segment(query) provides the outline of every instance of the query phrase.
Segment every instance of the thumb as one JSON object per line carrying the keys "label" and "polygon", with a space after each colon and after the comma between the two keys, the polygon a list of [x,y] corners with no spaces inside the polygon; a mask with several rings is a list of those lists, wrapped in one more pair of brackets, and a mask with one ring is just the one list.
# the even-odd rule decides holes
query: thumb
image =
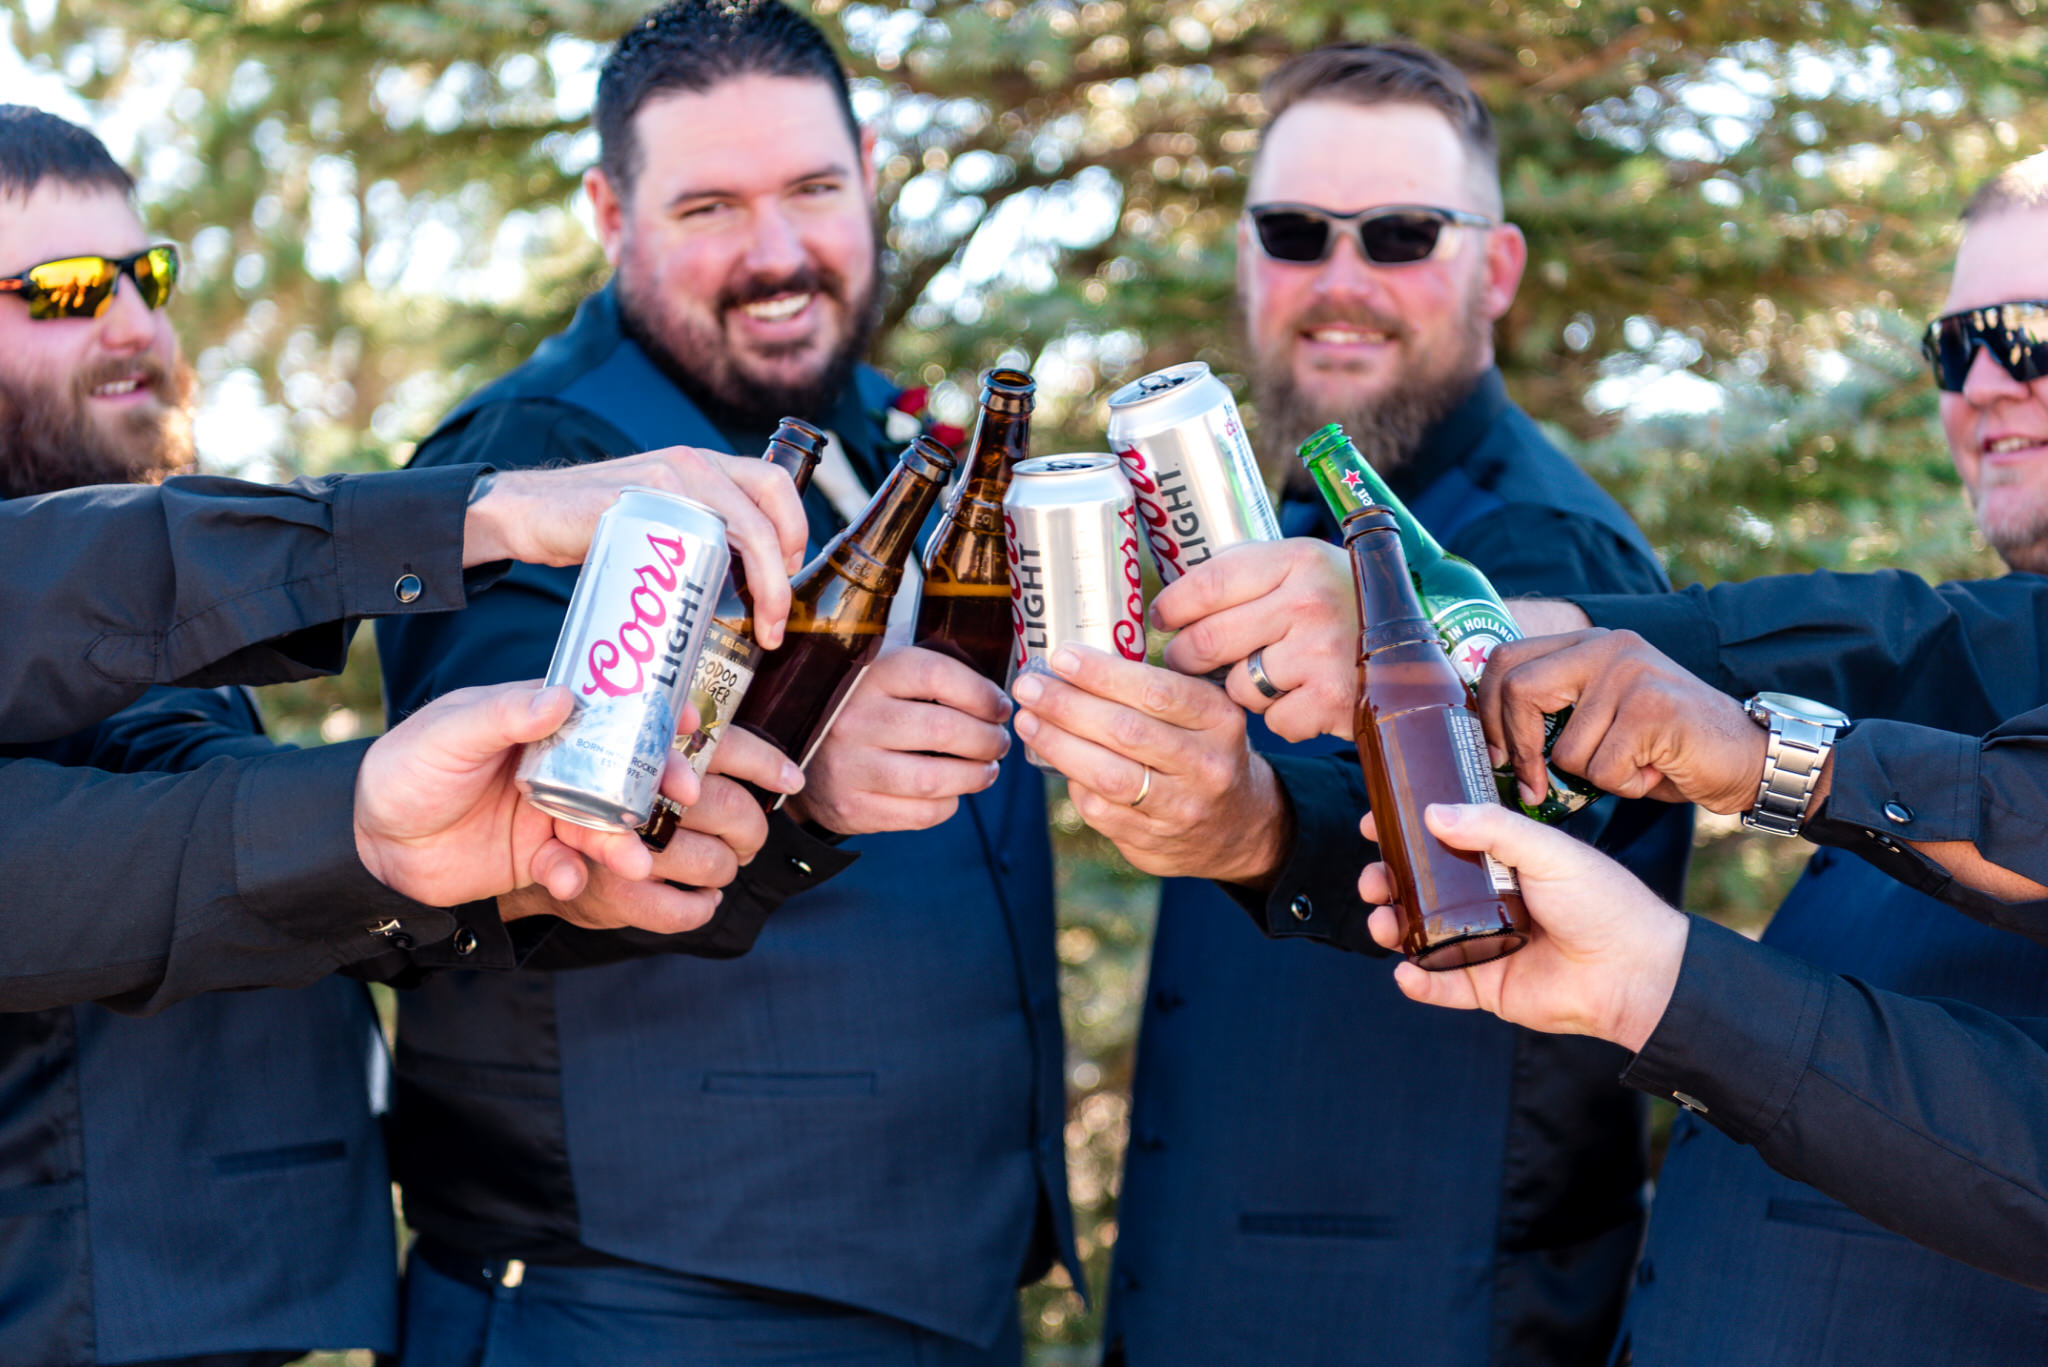
{"label": "thumb", "polygon": [[1490,853],[1501,862],[1534,879],[1559,880],[1583,871],[1581,854],[1588,848],[1568,835],[1493,803],[1430,804],[1423,815],[1430,831],[1454,849]]}
{"label": "thumb", "polygon": [[443,696],[402,724],[414,728],[414,739],[448,765],[467,768],[480,767],[500,757],[508,748],[547,737],[560,727],[573,709],[573,699],[567,688],[545,687],[537,680],[459,690]]}
{"label": "thumb", "polygon": [[1463,972],[1430,972],[1405,961],[1396,965],[1393,974],[1396,985],[1405,996],[1418,1003],[1452,1009],[1475,1009],[1478,1005],[1478,999],[1468,974]]}

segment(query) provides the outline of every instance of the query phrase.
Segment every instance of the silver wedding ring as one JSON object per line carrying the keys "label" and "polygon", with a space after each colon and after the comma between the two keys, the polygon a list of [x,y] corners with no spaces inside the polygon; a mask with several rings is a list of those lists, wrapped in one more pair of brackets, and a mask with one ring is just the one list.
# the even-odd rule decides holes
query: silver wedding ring
{"label": "silver wedding ring", "polygon": [[1153,772],[1148,766],[1144,766],[1143,779],[1137,795],[1127,804],[1133,808],[1138,807],[1149,793],[1149,789],[1153,778]]}
{"label": "silver wedding ring", "polygon": [[1278,688],[1273,682],[1263,666],[1262,655],[1263,648],[1253,650],[1245,661],[1248,676],[1254,687],[1268,700],[1277,700],[1284,696],[1289,690]]}

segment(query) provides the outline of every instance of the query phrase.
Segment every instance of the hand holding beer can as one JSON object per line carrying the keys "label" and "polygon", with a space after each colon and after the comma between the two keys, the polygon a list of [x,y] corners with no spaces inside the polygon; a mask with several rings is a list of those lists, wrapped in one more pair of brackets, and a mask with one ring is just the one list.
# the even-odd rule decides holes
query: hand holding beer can
{"label": "hand holding beer can", "polygon": [[[1122,462],[1143,517],[1149,549],[1162,584],[1170,584],[1223,549],[1248,542],[1280,540],[1280,528],[1262,475],[1231,393],[1203,362],[1187,362],[1150,373],[1118,389],[1109,399],[1108,441]],[[1207,676],[1220,684],[1228,673],[1227,667]]]}
{"label": "hand holding beer can", "polygon": [[[1116,458],[1105,454],[1070,454],[1019,461],[1004,501],[1014,639],[1013,669],[1045,668],[1043,661],[1063,644],[1080,644],[1142,662],[1146,657],[1139,516],[1131,488]],[[1046,768],[1034,753],[1030,762]]]}
{"label": "hand holding beer can", "polygon": [[627,487],[600,519],[557,643],[545,682],[570,688],[576,709],[556,734],[525,747],[514,778],[531,805],[563,820],[598,829],[633,830],[649,820],[702,645],[730,560],[724,519],[694,500],[647,488]]}
{"label": "hand holding beer can", "polygon": [[1249,541],[1279,541],[1280,531],[1267,489],[1231,394],[1203,362],[1188,362],[1148,374],[1118,389],[1109,399],[1108,441],[1123,465],[1144,519],[1148,544],[1162,583],[1172,582],[1222,549]]}

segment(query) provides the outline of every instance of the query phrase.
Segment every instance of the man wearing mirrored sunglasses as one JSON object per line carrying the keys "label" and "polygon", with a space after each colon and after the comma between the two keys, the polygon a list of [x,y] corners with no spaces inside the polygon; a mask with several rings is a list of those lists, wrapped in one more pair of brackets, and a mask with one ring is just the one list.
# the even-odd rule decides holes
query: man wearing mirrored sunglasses
{"label": "man wearing mirrored sunglasses", "polygon": [[[37,181],[7,216],[6,258],[0,264],[0,349],[0,496],[18,497],[81,484],[151,481],[191,465],[192,371],[182,358],[164,306],[176,280],[177,249],[152,242],[123,191],[114,186],[78,186],[51,174]],[[35,110],[8,115],[14,137]]]}
{"label": "man wearing mirrored sunglasses", "polygon": [[[331,974],[374,958],[406,971],[439,964],[510,966],[516,945],[497,921],[536,907],[531,894],[471,900],[507,867],[553,868],[589,890],[612,874],[531,842],[542,827],[506,782],[507,743],[547,730],[527,687],[421,710],[377,743],[298,753],[272,743],[245,690],[161,686],[99,724],[62,734],[140,694],[146,681],[204,674],[267,681],[338,667],[348,637],[311,630],[323,617],[276,601],[363,602],[356,580],[393,609],[461,607],[462,565],[498,559],[481,546],[492,503],[515,502],[530,555],[544,523],[517,489],[531,475],[377,475],[378,494],[344,478],[290,490],[193,479],[150,490],[78,487],[149,484],[191,461],[191,381],[165,314],[176,252],[148,244],[128,175],[90,132],[34,108],[0,105],[0,272],[0,393],[0,505],[5,511],[7,650],[0,680],[0,809],[9,923],[0,1045],[0,1360],[12,1367],[81,1367],[95,1363],[275,1367],[315,1347],[394,1347],[396,1301],[389,1182],[374,1100],[387,1088],[376,1016],[363,985]],[[409,845],[458,878],[455,914],[427,910],[379,884],[431,896]],[[241,506],[220,521],[252,536],[229,547],[181,536],[229,499]],[[582,516],[589,523],[628,478],[601,479]],[[348,530],[358,510],[394,553]],[[151,554],[166,538],[187,552],[171,567]],[[136,614],[151,597],[122,581],[154,586],[166,611]],[[463,544],[459,557],[433,544],[431,527]],[[123,494],[163,495],[159,516]],[[325,523],[336,535],[324,550],[305,531]],[[271,982],[297,990],[201,992]],[[658,483],[655,455],[627,463]],[[142,914],[176,899],[176,918]],[[785,518],[799,516],[785,479]]]}
{"label": "man wearing mirrored sunglasses", "polygon": [[[1813,787],[1786,810],[1792,826],[1824,846],[1768,924],[1763,951],[1701,922],[1658,947],[1589,955],[1575,991],[1588,1001],[1658,985],[1628,1081],[1664,1095],[1684,1095],[1615,1359],[1649,1364],[1921,1362],[1990,1367],[2037,1358],[2048,1307],[2041,1235],[2040,1104],[2028,1076],[2040,1070],[2039,1021],[2047,1015],[2048,925],[2040,893],[2048,804],[2039,775],[2048,667],[2048,261],[2048,152],[2005,169],[1970,200],[1945,310],[1925,336],[1944,433],[1982,533],[2015,574],[1935,587],[1903,574],[1781,576],[1645,599],[1526,605],[1532,629],[1631,628],[1520,643],[1498,655],[1481,689],[1483,712],[1519,714],[1525,759],[1530,710],[1584,700],[1556,753],[1595,757],[1594,779],[1647,769],[1680,776],[1679,790],[1716,810],[1767,819],[1759,785],[1778,769],[1788,723],[1743,714],[1742,698],[1795,693],[1827,704],[1853,719],[1818,748]],[[1992,898],[1947,875],[1973,855],[1990,864]],[[1938,1255],[1889,1231],[1925,1240],[1975,1266]]]}
{"label": "man wearing mirrored sunglasses", "polygon": [[[1110,1361],[1145,1367],[1285,1361],[1310,1367],[1586,1363],[1607,1348],[1639,1236],[1644,1167],[1641,1105],[1614,1082],[1622,1057],[1608,1046],[1415,1012],[1375,960],[1260,936],[1324,938],[1376,956],[1354,888],[1316,885],[1327,838],[1366,854],[1355,824],[1364,799],[1357,761],[1334,740],[1291,752],[1283,743],[1327,728],[1289,723],[1322,694],[1309,686],[1327,663],[1352,679],[1338,689],[1346,733],[1355,696],[1357,634],[1349,569],[1312,488],[1282,496],[1283,543],[1225,551],[1160,594],[1155,612],[1180,633],[1165,657],[1177,672],[1091,654],[1059,677],[1019,681],[1019,735],[1066,775],[1078,812],[1140,868],[1167,876],[1142,1030],[1109,1314]],[[1511,403],[1493,357],[1492,328],[1514,299],[1527,251],[1520,231],[1504,220],[1493,121],[1463,76],[1441,56],[1387,43],[1323,48],[1281,67],[1264,89],[1269,112],[1238,236],[1238,277],[1262,450],[1279,467],[1314,428],[1336,419],[1438,537],[1513,594],[1565,583],[1642,592],[1665,585],[1654,556],[1628,518]],[[1664,807],[1634,864],[1675,897],[1683,872],[1688,818]],[[1227,696],[1198,675],[1228,666]],[[1243,714],[1272,709],[1272,733]]]}

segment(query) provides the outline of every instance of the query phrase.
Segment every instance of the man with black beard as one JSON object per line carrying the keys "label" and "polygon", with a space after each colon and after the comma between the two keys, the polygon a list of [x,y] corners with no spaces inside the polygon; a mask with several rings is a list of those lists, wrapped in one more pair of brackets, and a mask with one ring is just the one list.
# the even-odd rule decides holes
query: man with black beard
{"label": "man with black beard", "polygon": [[[1612,1046],[1416,1012],[1379,964],[1265,937],[1311,938],[1378,955],[1355,892],[1322,875],[1368,854],[1355,829],[1366,795],[1349,735],[1359,637],[1351,574],[1320,498],[1295,482],[1281,502],[1285,541],[1223,551],[1157,596],[1154,624],[1179,631],[1160,669],[1082,650],[1015,684],[1018,735],[1065,774],[1078,812],[1140,868],[1166,877],[1141,1038],[1109,1313],[1109,1362],[1151,1367],[1279,1361],[1301,1364],[1571,1364],[1598,1361],[1611,1335],[1642,1226],[1643,1112],[1615,1081],[1624,1059]],[[1458,70],[1430,52],[1389,44],[1324,48],[1285,64],[1265,85],[1269,121],[1251,173],[1238,239],[1238,283],[1264,448],[1277,464],[1322,423],[1338,420],[1424,525],[1510,595],[1568,582],[1647,592],[1666,581],[1628,517],[1511,404],[1493,358],[1492,325],[1511,306],[1527,253],[1520,231],[1504,220],[1493,122]],[[1573,819],[1579,834],[1640,832],[1622,856],[1670,898],[1682,890],[1689,816],[1615,811],[1610,800]],[[1335,714],[1343,735],[1311,742]],[[1225,691],[1200,676],[1227,667]]]}
{"label": "man with black beard", "polygon": [[[405,1363],[413,1367],[480,1361],[635,1367],[689,1363],[1016,1364],[1022,1355],[1015,1289],[1071,1250],[1063,1172],[1063,1077],[1049,856],[1040,778],[1010,750],[1003,693],[956,660],[907,646],[884,649],[807,765],[803,792],[767,818],[744,796],[734,806],[763,844],[694,943],[744,957],[722,965],[666,955],[569,974],[445,975],[402,996],[391,1142],[408,1220],[421,1234],[408,1270]],[[885,420],[899,391],[859,360],[873,324],[878,265],[871,136],[854,121],[844,72],[820,31],[776,0],[678,0],[637,21],[604,62],[596,107],[601,162],[585,180],[614,279],[524,365],[463,402],[421,447],[416,465],[587,463],[670,442],[758,454],[783,414],[808,418],[836,435],[805,500],[815,544],[843,528],[896,458]],[[379,632],[393,716],[454,688],[529,676],[547,667],[574,575],[520,566],[463,612]]]}
{"label": "man with black beard", "polygon": [[[0,1016],[0,1069],[16,1079],[0,1112],[1,1183],[14,1199],[0,1222],[0,1293],[12,1308],[0,1329],[0,1359],[33,1367],[205,1358],[220,1367],[271,1367],[319,1346],[390,1346],[395,1307],[387,1175],[372,1102],[377,1020],[363,984],[332,976],[307,988],[203,995],[141,1020],[93,1004]],[[133,182],[92,134],[43,111],[0,105],[0,271],[25,271],[93,255],[127,267],[97,315],[39,317],[31,305],[0,294],[0,496],[14,499],[92,484],[154,482],[191,465],[191,380],[165,307],[175,280],[176,248],[153,246],[132,204]],[[217,757],[257,758],[274,749],[245,690],[158,688],[114,718],[51,743],[0,746],[0,756],[135,772],[192,770]]]}

